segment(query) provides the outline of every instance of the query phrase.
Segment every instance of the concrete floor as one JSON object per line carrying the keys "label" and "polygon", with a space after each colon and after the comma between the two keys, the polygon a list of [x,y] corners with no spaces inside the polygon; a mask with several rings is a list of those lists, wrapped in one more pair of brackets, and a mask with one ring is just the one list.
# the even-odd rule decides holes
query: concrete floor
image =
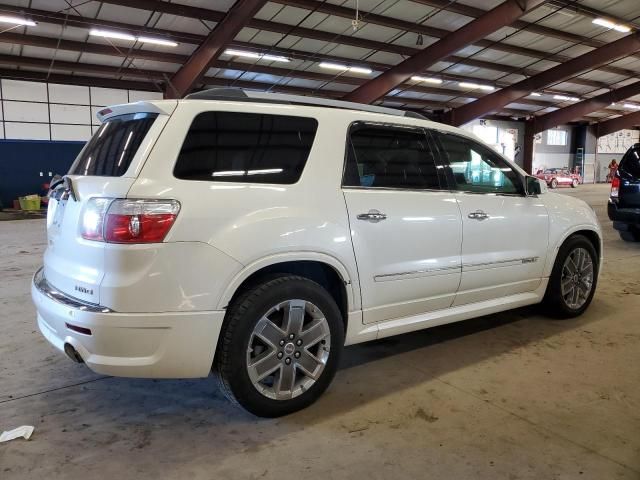
{"label": "concrete floor", "polygon": [[228,479],[244,478],[491,479],[640,479],[640,244],[624,244],[612,229],[605,213],[607,185],[585,185],[576,190],[566,189],[561,192],[582,197],[595,207],[605,230],[605,266],[593,304],[583,317],[567,321],[550,320],[528,308],[348,348],[340,371],[324,398],[307,410],[278,420],[259,420],[229,405],[216,390],[212,379],[189,381],[157,381],[101,377],[70,361],[49,346],[36,330],[29,292],[30,277],[39,264],[45,246],[43,221],[0,222],[0,431],[25,424],[36,426],[32,439],[0,444],[0,478],[4,480],[45,478]]}

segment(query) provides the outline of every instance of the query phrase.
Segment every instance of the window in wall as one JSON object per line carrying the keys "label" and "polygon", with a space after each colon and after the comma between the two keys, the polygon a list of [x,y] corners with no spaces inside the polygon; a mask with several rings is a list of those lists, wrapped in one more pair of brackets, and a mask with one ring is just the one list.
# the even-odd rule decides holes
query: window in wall
{"label": "window in wall", "polygon": [[196,116],[187,134],[174,169],[174,175],[178,178],[188,180],[289,184],[297,182],[301,175],[313,144],[318,124],[315,119],[291,116],[228,112],[203,112]]}
{"label": "window in wall", "polygon": [[473,133],[486,143],[493,146],[498,144],[498,128],[495,126],[485,125],[479,124],[481,125],[473,125]]}
{"label": "window in wall", "polygon": [[343,186],[400,188],[413,189],[440,189],[440,183],[433,152],[427,144],[424,132],[420,129],[410,129],[399,127],[375,126],[356,126],[350,131]]}
{"label": "window in wall", "polygon": [[490,149],[469,139],[457,135],[434,132],[434,136],[443,157],[449,165],[452,180],[456,190],[478,193],[521,194],[522,187],[518,175],[508,163]]}
{"label": "window in wall", "polygon": [[568,142],[568,133],[566,130],[556,129],[552,129],[547,131],[547,145],[558,146],[566,146]]}

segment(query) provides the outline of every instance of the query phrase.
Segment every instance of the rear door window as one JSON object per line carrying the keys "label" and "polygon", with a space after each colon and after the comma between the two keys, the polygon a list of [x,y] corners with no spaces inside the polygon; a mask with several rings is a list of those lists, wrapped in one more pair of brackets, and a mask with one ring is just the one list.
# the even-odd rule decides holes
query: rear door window
{"label": "rear door window", "polygon": [[103,123],[82,151],[70,169],[69,175],[98,176],[107,176],[116,177],[124,175],[142,142],[159,114],[139,112],[112,117]]}
{"label": "rear door window", "polygon": [[620,173],[625,173],[635,178],[636,179],[640,179],[640,144],[633,147],[627,151],[620,164],[619,169]]}
{"label": "rear door window", "polygon": [[361,187],[429,190],[440,189],[445,180],[440,178],[436,165],[434,152],[427,143],[427,137],[422,129],[362,123],[356,123],[350,129],[343,183],[344,187]]}
{"label": "rear door window", "polygon": [[319,122],[312,118],[278,115],[230,112],[204,112],[197,115],[190,127],[182,147],[174,169],[175,178],[187,180],[205,180],[210,181],[291,184],[297,182],[301,175],[312,147]]}

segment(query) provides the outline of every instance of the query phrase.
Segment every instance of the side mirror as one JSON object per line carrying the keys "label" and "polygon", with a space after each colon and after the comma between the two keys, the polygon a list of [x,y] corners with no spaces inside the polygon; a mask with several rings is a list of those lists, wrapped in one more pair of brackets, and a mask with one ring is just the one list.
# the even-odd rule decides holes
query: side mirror
{"label": "side mirror", "polygon": [[526,180],[526,192],[527,196],[538,195],[542,193],[542,190],[539,179],[533,176],[527,176],[525,180]]}

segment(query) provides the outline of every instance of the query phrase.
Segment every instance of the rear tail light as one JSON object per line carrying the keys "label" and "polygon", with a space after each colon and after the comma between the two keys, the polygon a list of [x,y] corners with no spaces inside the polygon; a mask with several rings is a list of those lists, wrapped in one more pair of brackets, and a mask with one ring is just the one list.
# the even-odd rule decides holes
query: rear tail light
{"label": "rear tail light", "polygon": [[89,240],[104,241],[110,243],[155,243],[163,241],[173,224],[180,209],[180,203],[174,200],[110,199],[94,198],[87,203],[83,214],[82,227],[82,237]]}
{"label": "rear tail light", "polygon": [[614,176],[612,180],[610,196],[614,198],[617,198],[619,194],[620,181],[620,177]]}

